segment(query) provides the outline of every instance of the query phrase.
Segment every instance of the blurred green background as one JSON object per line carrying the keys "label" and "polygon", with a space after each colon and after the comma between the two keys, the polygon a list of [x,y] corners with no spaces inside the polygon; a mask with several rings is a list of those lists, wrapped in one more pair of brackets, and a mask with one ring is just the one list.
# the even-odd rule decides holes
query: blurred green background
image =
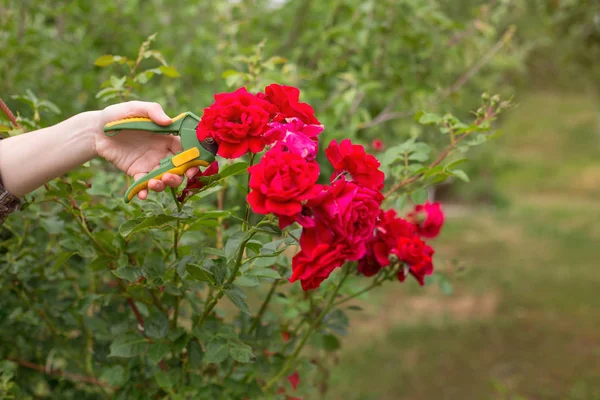
{"label": "blurred green background", "polygon": [[262,72],[261,79],[299,86],[327,128],[325,138],[348,137],[367,145],[378,137],[389,147],[413,135],[437,142],[438,134],[415,124],[410,117],[420,108],[466,116],[479,105],[479,95],[485,91],[514,97],[515,106],[501,117],[502,137],[477,150],[467,168],[472,183],[448,182],[431,193],[446,209],[447,225],[436,242],[436,268],[452,278],[453,295],[442,295],[436,287],[419,288],[414,281],[388,286],[359,302],[365,311],[353,313],[352,325],[323,394],[328,399],[600,399],[600,274],[598,270],[600,231],[600,104],[597,91],[600,80],[600,9],[596,0],[448,1],[418,0],[268,0],[211,1],[121,0],[112,2],[0,0],[0,94],[13,110],[30,119],[37,118],[28,106],[11,96],[30,92],[59,106],[60,114],[41,108],[41,120],[46,125],[83,111],[109,105],[95,94],[113,72],[94,66],[94,60],[104,54],[119,54],[134,58],[143,39],[158,31],[154,45],[179,72],[182,78],[156,77],[140,91],[142,99],[161,102],[172,115],[188,109],[198,112],[210,103],[213,94],[243,84],[248,64],[241,56],[254,55],[257,44],[266,39],[261,57],[281,57],[273,68]]}

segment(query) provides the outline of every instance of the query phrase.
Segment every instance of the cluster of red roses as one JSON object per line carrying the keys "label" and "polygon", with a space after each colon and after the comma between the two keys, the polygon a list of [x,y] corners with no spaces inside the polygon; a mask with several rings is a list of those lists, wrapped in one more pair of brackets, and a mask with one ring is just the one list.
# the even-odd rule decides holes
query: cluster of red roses
{"label": "cluster of red roses", "polygon": [[216,95],[214,104],[204,110],[204,115],[196,130],[199,141],[211,136],[219,145],[218,155],[227,158],[240,157],[248,152],[258,153],[269,146],[259,163],[250,167],[250,192],[247,199],[254,212],[261,214],[273,214],[278,217],[281,229],[297,221],[303,228],[300,243],[301,250],[293,259],[291,282],[300,280],[304,290],[317,288],[335,269],[348,261],[358,261],[358,271],[369,277],[390,264],[389,256],[394,253],[398,260],[408,266],[397,275],[403,281],[408,271],[423,284],[424,276],[431,273],[433,249],[420,238],[437,236],[443,222],[443,216],[438,203],[419,206],[405,219],[397,217],[394,211],[381,211],[385,176],[376,157],[366,153],[363,146],[354,144],[348,139],[338,142],[333,140],[325,152],[334,169],[329,185],[317,185],[321,168],[315,160],[318,147],[318,136],[324,129],[315,116],[313,108],[308,104],[299,102],[299,90],[293,87],[274,84],[266,87],[264,93],[250,94],[244,87],[234,92]]}

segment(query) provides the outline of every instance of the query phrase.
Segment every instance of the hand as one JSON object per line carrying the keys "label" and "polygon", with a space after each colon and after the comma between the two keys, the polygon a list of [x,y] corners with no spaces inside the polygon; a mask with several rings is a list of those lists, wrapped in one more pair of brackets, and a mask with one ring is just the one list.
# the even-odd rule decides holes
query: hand
{"label": "hand", "polygon": [[[96,152],[124,172],[136,180],[154,169],[158,168],[160,160],[165,157],[183,150],[178,136],[153,134],[153,132],[124,130],[111,137],[104,135],[103,128],[105,124],[119,119],[135,117],[147,117],[159,125],[168,125],[173,120],[165,114],[160,104],[156,103],[136,101],[132,101],[124,103],[111,105],[100,112],[100,121],[101,125],[96,134],[94,140]],[[162,192],[167,186],[175,188],[183,182],[184,177],[169,173],[165,173],[160,180],[150,179],[148,183],[148,188],[157,192]],[[198,172],[198,167],[186,170],[186,177],[191,177]],[[148,194],[148,190],[142,190],[137,194],[140,199],[145,200]]]}

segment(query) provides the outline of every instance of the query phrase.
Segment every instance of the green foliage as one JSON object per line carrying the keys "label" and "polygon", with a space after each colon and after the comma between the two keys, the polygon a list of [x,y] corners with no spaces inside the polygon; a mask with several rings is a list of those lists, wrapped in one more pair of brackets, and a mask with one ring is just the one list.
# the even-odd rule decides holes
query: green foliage
{"label": "green foliage", "polygon": [[[360,285],[341,285],[350,281],[350,266],[337,272],[317,291],[307,294],[288,282],[290,258],[301,232],[291,227],[281,232],[273,220],[245,213],[246,175],[251,159],[226,164],[222,159],[220,174],[205,178],[206,185],[180,205],[168,194],[155,194],[143,204],[124,204],[121,195],[126,178],[98,159],[29,196],[21,213],[7,222],[2,229],[0,276],[0,358],[6,360],[0,366],[0,396],[26,398],[54,395],[63,398],[213,398],[218,399],[273,398],[281,386],[290,395],[315,396],[319,371],[301,356],[305,343],[327,350],[318,359],[330,357],[342,346],[339,337],[347,333],[349,319],[338,306],[361,293]],[[388,150],[381,157],[390,190],[388,200],[397,197],[396,206],[426,201],[428,187],[452,176],[468,181],[465,171],[457,169],[470,148],[484,143],[492,134],[491,121],[509,104],[487,96],[471,122],[467,116],[482,89],[495,86],[512,66],[490,64],[491,58],[520,60],[514,48],[500,54],[514,32],[502,24],[510,10],[504,6],[475,8],[475,20],[454,16],[439,2],[403,0],[314,2],[309,0],[279,3],[239,1],[185,2],[166,13],[155,13],[168,5],[162,0],[141,1],[129,0],[115,5],[75,1],[52,7],[36,1],[1,5],[0,70],[9,93],[27,93],[10,101],[19,111],[20,129],[2,121],[3,132],[12,135],[50,124],[73,113],[136,97],[158,101],[169,110],[199,110],[210,104],[213,94],[243,85],[253,91],[275,81],[303,87],[304,96],[314,105],[327,129],[320,143],[344,136],[361,144],[382,137]],[[300,370],[301,386],[297,393],[283,383],[292,372]],[[397,270],[387,269],[365,291],[395,278]],[[20,59],[23,69],[8,65],[7,59]],[[449,293],[448,282],[439,278],[440,288]],[[429,109],[410,119],[421,107]]]}

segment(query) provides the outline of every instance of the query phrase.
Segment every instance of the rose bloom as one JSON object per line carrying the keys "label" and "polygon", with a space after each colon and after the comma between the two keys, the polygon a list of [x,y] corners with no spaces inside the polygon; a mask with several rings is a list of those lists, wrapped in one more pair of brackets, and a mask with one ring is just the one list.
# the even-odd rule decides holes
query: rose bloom
{"label": "rose bloom", "polygon": [[250,93],[245,88],[241,88],[232,93],[224,93],[215,95],[215,102],[209,107],[204,109],[204,113],[201,120],[196,129],[197,139],[202,141],[209,137],[214,138],[219,145],[217,154],[225,158],[237,158],[248,152],[258,153],[263,150],[266,144],[262,135],[266,131],[268,122],[275,110],[272,104]]}
{"label": "rose bloom", "polygon": [[380,139],[374,139],[371,144],[373,149],[378,152],[383,150],[384,148],[384,144],[382,140]]}
{"label": "rose bloom", "polygon": [[300,279],[302,287],[305,291],[318,288],[323,281],[328,278],[332,271],[336,268],[341,266],[345,261],[344,254],[346,245],[332,242],[322,242],[318,240],[317,233],[315,228],[303,229],[300,241],[301,251],[292,258],[292,275],[289,282],[294,282]]}
{"label": "rose bloom", "polygon": [[371,238],[367,244],[367,251],[365,255],[359,262],[358,271],[366,276],[371,276],[377,273],[381,268],[390,265],[389,256],[394,248],[395,248],[400,237],[411,237],[415,235],[416,229],[411,223],[404,219],[397,216],[395,210],[381,211],[376,225],[375,236]]}
{"label": "rose bloom", "polygon": [[409,214],[408,217],[417,228],[419,235],[428,238],[434,238],[439,234],[444,222],[444,214],[439,203],[431,203],[427,202],[422,205],[416,205],[414,211]]}
{"label": "rose bloom", "polygon": [[[410,238],[404,237],[399,238],[397,246],[393,251],[398,257],[399,260],[405,262],[409,267],[409,272],[419,281],[420,285],[424,285],[424,279],[426,275],[430,275],[433,271],[432,257],[434,253],[433,249],[422,241],[419,237],[415,236]],[[403,281],[406,274],[401,270],[397,277],[402,281]]]}
{"label": "rose bloom", "polygon": [[299,154],[282,152],[276,149],[272,149],[263,156],[259,163],[249,168],[250,177],[249,184],[251,191],[246,198],[255,213],[266,214],[272,213],[278,216],[289,217],[280,219],[280,227],[284,227],[293,222],[293,218],[301,213],[304,202],[314,197],[321,189],[320,185],[316,185],[319,175],[319,165],[315,162],[308,162]]}
{"label": "rose bloom", "polygon": [[320,241],[333,241],[345,244],[346,248],[344,252],[346,260],[358,260],[365,254],[367,242],[373,235],[383,196],[380,192],[369,189],[343,179],[339,179],[330,186],[324,188],[320,194],[308,202],[307,206],[311,208],[314,222]]}
{"label": "rose bloom", "polygon": [[379,170],[380,164],[378,160],[373,156],[366,153],[364,147],[360,145],[353,145],[349,139],[345,139],[339,144],[334,139],[326,150],[326,154],[334,169],[331,180],[335,179],[341,174],[346,173],[350,174],[351,180],[357,184],[373,190],[379,191],[383,189],[385,176],[383,172]]}
{"label": "rose bloom", "polygon": [[299,102],[300,90],[294,87],[276,84],[271,84],[265,88],[265,93],[259,93],[258,96],[262,99],[266,100],[275,106],[277,110],[273,120],[280,122],[288,118],[296,117],[306,124],[314,124],[319,125],[320,123],[314,114],[314,110],[309,104],[305,103]]}
{"label": "rose bloom", "polygon": [[273,122],[269,124],[269,130],[263,135],[268,144],[274,143],[274,147],[282,151],[296,153],[300,155],[309,161],[315,160],[318,148],[318,141],[317,137],[325,128],[321,125],[308,125],[297,118],[287,118],[284,123],[278,122]]}

